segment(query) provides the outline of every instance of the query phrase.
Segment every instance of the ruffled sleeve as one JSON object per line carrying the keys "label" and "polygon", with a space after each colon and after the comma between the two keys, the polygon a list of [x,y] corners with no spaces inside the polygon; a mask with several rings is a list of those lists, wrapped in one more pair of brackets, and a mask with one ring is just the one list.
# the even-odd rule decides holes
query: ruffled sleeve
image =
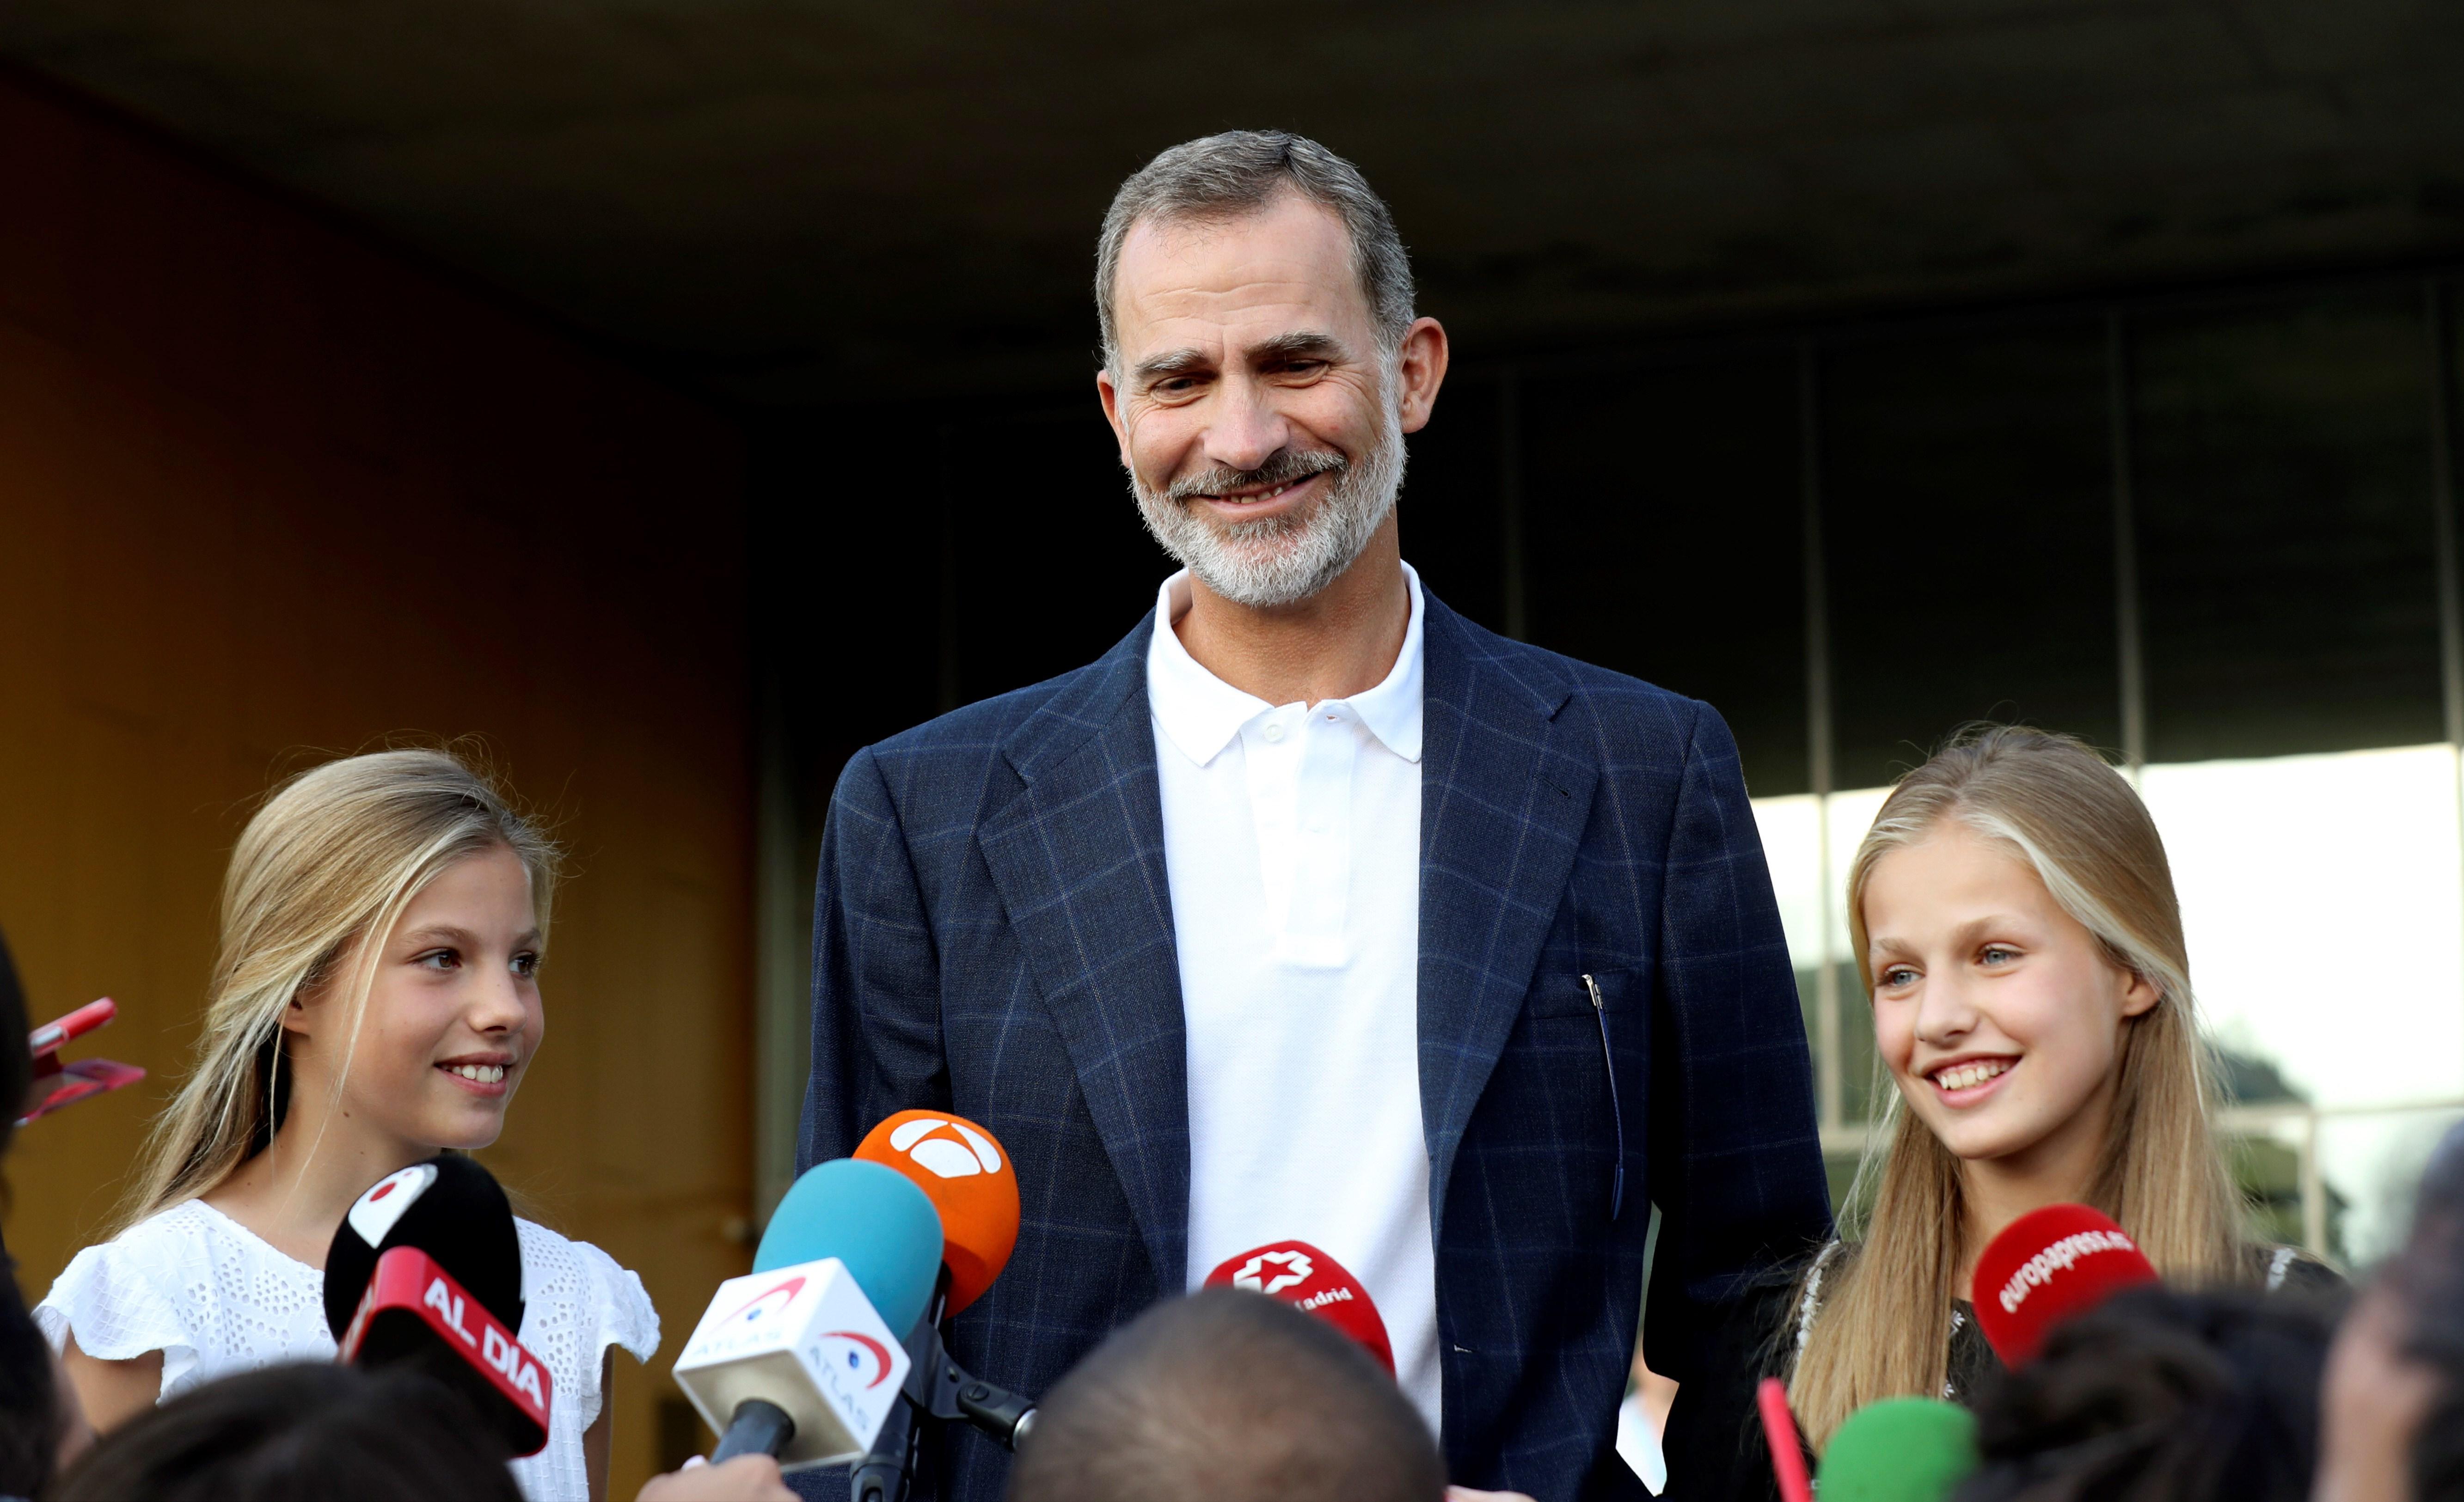
{"label": "ruffled sleeve", "polygon": [[595,1245],[576,1242],[575,1249],[588,1267],[599,1289],[599,1331],[595,1345],[598,1353],[612,1345],[620,1347],[645,1364],[655,1355],[662,1339],[660,1318],[638,1274],[621,1265]]}
{"label": "ruffled sleeve", "polygon": [[198,1363],[199,1353],[172,1293],[167,1292],[140,1250],[123,1240],[87,1248],[76,1254],[33,1314],[55,1353],[62,1352],[72,1331],[82,1353],[101,1361],[131,1360],[158,1350],[164,1353],[161,1394],[167,1396],[178,1388]]}
{"label": "ruffled sleeve", "polygon": [[520,1339],[546,1361],[561,1394],[558,1401],[583,1428],[596,1419],[601,1405],[599,1383],[604,1354],[612,1345],[647,1362],[658,1348],[661,1335],[659,1317],[638,1276],[593,1244],[570,1240],[526,1220],[518,1220],[527,1286],[527,1309]]}

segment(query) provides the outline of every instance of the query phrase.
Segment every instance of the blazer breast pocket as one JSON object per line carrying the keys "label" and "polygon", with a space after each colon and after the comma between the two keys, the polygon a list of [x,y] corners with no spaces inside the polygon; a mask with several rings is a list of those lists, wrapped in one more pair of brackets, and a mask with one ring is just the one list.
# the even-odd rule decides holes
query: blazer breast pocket
{"label": "blazer breast pocket", "polygon": [[1639,987],[1639,973],[1631,969],[1604,969],[1584,973],[1555,972],[1539,975],[1527,995],[1524,1014],[1532,1020],[1575,1019],[1589,1024],[1604,1013],[1612,1026],[1638,1014],[1634,991]]}
{"label": "blazer breast pocket", "polygon": [[1604,1099],[1611,1172],[1607,1186],[1608,1217],[1614,1222],[1621,1213],[1625,1165],[1625,1136],[1618,1065],[1619,1053],[1640,1041],[1644,1020],[1639,994],[1642,978],[1632,969],[1572,973],[1551,972],[1538,977],[1527,996],[1525,1011],[1534,1043],[1543,1054],[1575,1065],[1580,1076],[1564,1081]]}

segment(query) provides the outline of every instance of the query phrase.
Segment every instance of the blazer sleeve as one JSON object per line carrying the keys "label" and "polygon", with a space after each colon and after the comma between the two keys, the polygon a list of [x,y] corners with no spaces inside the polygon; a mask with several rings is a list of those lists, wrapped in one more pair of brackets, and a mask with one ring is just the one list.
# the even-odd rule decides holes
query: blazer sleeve
{"label": "blazer sleeve", "polygon": [[937,955],[910,847],[878,756],[869,748],[853,756],[837,784],[825,820],[816,889],[811,973],[811,1071],[803,1104],[798,1159],[799,1172],[818,1162],[849,1155],[872,1124],[897,1110],[948,1104],[948,1081],[941,1042]]}
{"label": "blazer sleeve", "polygon": [[1773,1306],[1760,1294],[1785,1267],[1828,1237],[1831,1223],[1807,1044],[1793,972],[1733,739],[1716,710],[1698,705],[1667,849],[1659,988],[1653,1017],[1649,1183],[1661,1217],[1644,1326],[1646,1360],[1681,1384],[1666,1439],[1670,1499],[1727,1495],[1754,1413],[1752,1394]]}

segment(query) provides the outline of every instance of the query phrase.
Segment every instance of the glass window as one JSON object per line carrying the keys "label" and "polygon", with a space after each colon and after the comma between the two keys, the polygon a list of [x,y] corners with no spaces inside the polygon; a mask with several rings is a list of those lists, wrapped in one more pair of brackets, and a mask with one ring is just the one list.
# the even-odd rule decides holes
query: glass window
{"label": "glass window", "polygon": [[1885,785],[1965,722],[1990,718],[2078,733],[2101,746],[2119,745],[2121,709],[2106,341],[2101,321],[2075,318],[2053,326],[1853,345],[1829,353],[1822,365],[1824,542],[1828,560],[1837,786],[1847,788]]}
{"label": "glass window", "polygon": [[1844,1121],[1866,1121],[1879,1118],[1893,1085],[1876,1078],[1877,1060],[1871,1011],[1865,997],[1859,958],[1851,947],[1845,898],[1848,873],[1857,851],[1889,791],[1884,787],[1871,787],[1834,794],[1827,801],[1829,888],[1831,892],[1829,951],[1838,976],[1839,1074]]}
{"label": "glass window", "polygon": [[1808,793],[1753,799],[1751,805],[1772,882],[1804,1011],[1808,1038],[1818,1036],[1817,1015],[1815,1010],[1815,977],[1824,957],[1823,935],[1827,917],[1820,850],[1820,800]]}
{"label": "glass window", "polygon": [[2401,1249],[2409,1229],[2420,1178],[2439,1139],[2464,1116],[2464,1110],[2448,1109],[2332,1116],[2319,1121],[2316,1150],[2324,1203],[2322,1252],[2351,1267],[2368,1267]]}
{"label": "glass window", "polygon": [[2362,1267],[2392,1252],[2404,1232],[2411,1187],[2434,1138],[2464,1094],[2464,838],[2459,838],[2457,753],[2445,745],[2146,767],[2142,790],[2165,838],[2183,913],[2197,1001],[2222,1073],[2238,1173],[2263,1234]]}
{"label": "glass window", "polygon": [[1529,621],[1538,643],[1707,701],[1722,712],[1739,740],[1749,785],[1761,795],[1807,790],[1803,580],[1794,357],[1780,353],[1770,358],[1614,374],[1558,374],[1526,381],[1521,400]]}
{"label": "glass window", "polygon": [[2420,296],[2411,289],[2133,320],[2134,456],[2150,759],[2176,762],[2426,743],[2443,737],[2428,446],[2428,347]]}
{"label": "glass window", "polygon": [[2381,1106],[2464,1098],[2464,861],[2459,840],[2456,753],[2444,746],[2147,767],[2142,792],[2165,838],[2184,917],[2194,987],[2207,1030],[2223,1047],[2276,1071],[2297,1099],[2323,1107]]}

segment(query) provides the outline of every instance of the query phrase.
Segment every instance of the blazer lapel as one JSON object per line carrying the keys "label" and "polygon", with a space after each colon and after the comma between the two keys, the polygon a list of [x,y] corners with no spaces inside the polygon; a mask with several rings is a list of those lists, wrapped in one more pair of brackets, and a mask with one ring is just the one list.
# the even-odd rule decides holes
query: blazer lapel
{"label": "blazer lapel", "polygon": [[1504,661],[1460,618],[1430,598],[1424,626],[1424,710],[1418,1024],[1420,1088],[1431,1173],[1432,1224],[1442,1246],[1442,1219],[1451,1169],[1469,1118],[1522,1008],[1542,947],[1563,899],[1589,813],[1598,769],[1592,758],[1575,753],[1552,720],[1571,693],[1571,683],[1529,656]]}
{"label": "blazer lapel", "polygon": [[1001,748],[1023,787],[979,824],[978,840],[1031,971],[1060,1034],[1078,1083],[1165,1290],[1178,1289],[1185,1278],[1189,1170],[1185,1032],[1164,850],[1153,727],[1145,687],[1145,657],[1155,618],[1151,614],[1129,637],[1014,731]]}

